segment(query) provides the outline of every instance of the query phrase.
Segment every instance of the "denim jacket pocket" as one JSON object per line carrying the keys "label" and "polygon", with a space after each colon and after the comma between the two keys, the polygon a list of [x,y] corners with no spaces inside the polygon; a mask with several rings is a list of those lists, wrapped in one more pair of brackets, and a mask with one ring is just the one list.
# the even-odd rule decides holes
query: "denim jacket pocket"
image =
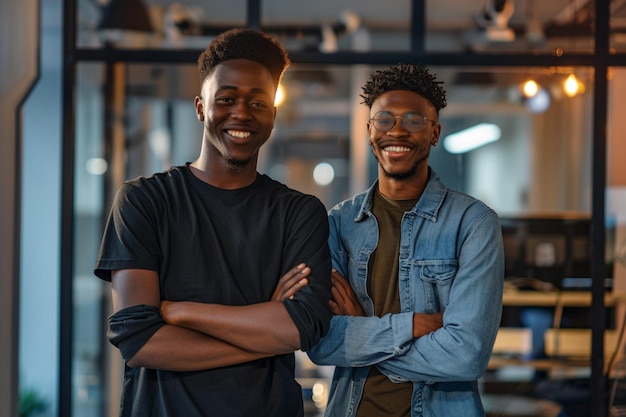
{"label": "denim jacket pocket", "polygon": [[[424,302],[423,311],[428,313],[439,312],[443,312],[449,303],[450,289],[456,275],[457,269],[457,261],[453,259],[451,260],[426,260],[416,261],[414,266],[420,279],[414,284],[418,287],[414,293],[416,297],[416,303]],[[421,297],[423,301],[419,301]]]}

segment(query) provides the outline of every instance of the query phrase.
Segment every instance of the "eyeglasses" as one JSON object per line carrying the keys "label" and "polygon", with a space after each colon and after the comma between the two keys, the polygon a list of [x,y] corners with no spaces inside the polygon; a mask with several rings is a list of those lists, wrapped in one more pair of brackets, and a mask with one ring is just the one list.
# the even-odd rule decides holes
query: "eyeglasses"
{"label": "eyeglasses", "polygon": [[396,119],[400,119],[403,128],[412,134],[420,131],[425,127],[425,122],[428,121],[436,125],[438,122],[427,118],[420,114],[409,112],[401,116],[395,116],[389,112],[385,111],[380,111],[370,121],[377,130],[385,133],[393,129],[396,123]]}

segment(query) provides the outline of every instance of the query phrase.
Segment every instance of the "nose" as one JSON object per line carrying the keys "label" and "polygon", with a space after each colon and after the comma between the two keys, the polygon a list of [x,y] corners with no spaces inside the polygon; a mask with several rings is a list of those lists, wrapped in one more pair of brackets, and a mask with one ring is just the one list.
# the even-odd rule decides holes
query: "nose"
{"label": "nose", "polygon": [[404,120],[402,116],[394,116],[394,124],[386,133],[390,135],[403,135],[408,133],[408,132],[404,126],[403,123]]}
{"label": "nose", "polygon": [[244,101],[240,101],[242,102],[238,102],[233,106],[231,114],[233,118],[246,120],[251,118],[251,112],[248,103]]}

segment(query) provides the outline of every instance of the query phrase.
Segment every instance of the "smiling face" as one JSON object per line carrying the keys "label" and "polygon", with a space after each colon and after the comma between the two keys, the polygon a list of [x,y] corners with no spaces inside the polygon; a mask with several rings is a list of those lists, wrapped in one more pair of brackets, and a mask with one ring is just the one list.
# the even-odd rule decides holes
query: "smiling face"
{"label": "smiling face", "polygon": [[269,138],[273,128],[276,111],[274,106],[275,86],[270,72],[262,65],[254,61],[242,59],[232,59],[219,64],[203,83],[200,97],[196,97],[195,102],[197,118],[204,123],[203,146],[202,154],[208,164],[215,168],[215,164],[221,166],[225,164],[231,168],[248,168],[256,170],[256,164],[259,149]]}
{"label": "smiling face", "polygon": [[[439,139],[440,125],[434,121],[438,120],[437,113],[433,105],[426,99],[417,93],[406,90],[393,90],[380,95],[372,104],[370,111],[370,118],[373,118],[382,111],[397,117],[395,124],[389,131],[383,132],[376,129],[372,121],[368,122],[368,129],[372,151],[379,164],[379,181],[400,181],[411,180],[417,176],[422,179],[427,178],[428,157],[431,145],[435,145]],[[417,113],[428,119],[421,130],[417,132],[410,132],[403,127],[401,118],[408,113]]]}

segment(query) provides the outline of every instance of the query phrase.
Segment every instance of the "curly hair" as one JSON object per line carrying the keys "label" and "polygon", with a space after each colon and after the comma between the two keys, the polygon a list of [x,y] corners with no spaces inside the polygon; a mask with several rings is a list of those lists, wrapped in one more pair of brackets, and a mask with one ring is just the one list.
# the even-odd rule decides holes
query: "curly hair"
{"label": "curly hair", "polygon": [[225,61],[235,59],[246,59],[258,62],[267,68],[271,74],[277,88],[284,72],[290,64],[287,52],[281,44],[273,37],[263,32],[251,29],[233,28],[218,35],[198,57],[198,69],[201,82],[215,70],[216,66]]}
{"label": "curly hair", "polygon": [[406,90],[414,92],[422,96],[431,102],[438,113],[443,108],[447,105],[446,98],[446,93],[442,86],[443,82],[436,80],[436,76],[426,68],[420,65],[406,64],[399,64],[384,70],[379,70],[372,74],[367,82],[362,88],[363,92],[360,96],[365,100],[361,102],[371,108],[374,101],[381,95],[389,91],[396,90]]}

